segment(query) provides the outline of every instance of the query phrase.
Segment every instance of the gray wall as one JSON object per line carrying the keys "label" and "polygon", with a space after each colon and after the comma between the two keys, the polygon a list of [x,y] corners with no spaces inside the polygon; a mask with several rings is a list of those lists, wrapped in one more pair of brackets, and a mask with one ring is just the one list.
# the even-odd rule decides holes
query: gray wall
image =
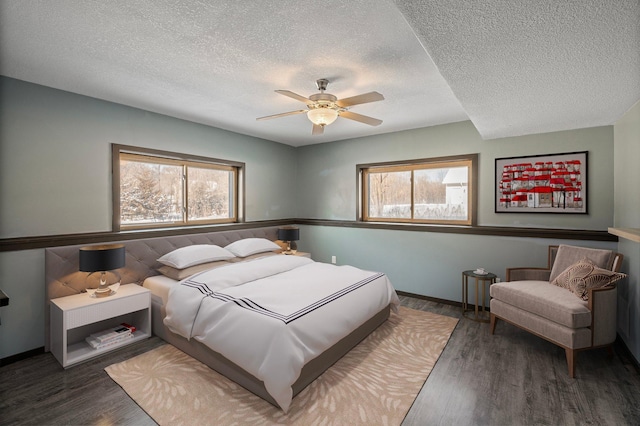
{"label": "gray wall", "polygon": [[[621,119],[614,126],[615,154],[615,184],[614,188],[615,196],[614,208],[615,212],[614,221],[615,227],[624,228],[634,228],[640,232],[640,168],[637,163],[640,158],[640,101]],[[619,333],[636,359],[640,359],[640,243],[620,238],[618,249],[626,257],[622,269],[630,276],[619,285],[618,302],[618,317]]]}
{"label": "gray wall", "polygon": [[294,201],[283,195],[295,191],[295,180],[290,178],[290,164],[295,164],[296,152],[292,147],[112,103],[2,77],[0,89],[2,94],[0,116],[0,187],[3,201],[0,205],[0,238],[103,231],[111,231],[111,142],[244,162],[246,166],[246,221],[291,217]]}
{"label": "gray wall", "polygon": [[[298,215],[303,218],[356,220],[356,164],[383,161],[417,159],[479,152],[479,182],[478,225],[486,225],[604,230],[613,224],[613,130],[611,126],[484,141],[470,122],[458,123],[357,139],[298,148]],[[334,254],[340,264],[350,264],[387,273],[398,290],[454,301],[461,301],[461,271],[483,267],[505,278],[505,268],[517,266],[546,266],[548,245],[563,243],[615,249],[617,244],[529,238],[517,238],[407,231],[376,230],[332,227],[303,227],[300,248],[311,252],[315,260],[328,262]],[[567,152],[588,151],[589,215],[494,213],[494,158]]]}
{"label": "gray wall", "polygon": [[[291,165],[295,164],[296,150],[291,147],[91,98],[2,77],[0,81],[0,166],[0,238],[111,231],[111,143],[145,147],[237,161],[246,162],[246,220],[252,221],[295,217],[295,203],[287,194],[295,192],[295,179],[291,179]],[[10,306],[0,308],[0,358],[44,346],[44,250],[0,253],[0,288],[10,296]]]}
{"label": "gray wall", "polygon": [[[483,141],[470,121],[386,134],[345,141],[314,145],[298,148],[298,216],[302,218],[356,220],[356,164],[435,157],[474,153],[479,153],[479,196],[478,225],[486,225],[604,230],[613,223],[613,130],[611,126]],[[496,158],[569,152],[588,151],[589,215],[559,214],[494,214],[494,171]]]}

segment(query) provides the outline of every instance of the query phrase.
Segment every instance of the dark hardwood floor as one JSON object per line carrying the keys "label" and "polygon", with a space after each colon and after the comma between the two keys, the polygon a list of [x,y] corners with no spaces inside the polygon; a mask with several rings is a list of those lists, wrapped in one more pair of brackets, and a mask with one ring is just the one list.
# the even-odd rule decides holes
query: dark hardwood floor
{"label": "dark hardwood floor", "polygon": [[[505,323],[499,323],[494,336],[490,336],[488,324],[478,323],[462,318],[402,425],[568,425],[578,424],[603,425],[640,425],[640,375],[623,349],[616,347],[612,358],[605,349],[579,353],[575,380],[568,377],[564,351],[545,341]],[[0,368],[0,425],[154,425],[154,421],[125,394],[103,371],[105,367],[161,345],[163,341],[155,337],[66,370],[61,367],[50,353],[42,354]],[[460,318],[460,308],[438,303],[402,296],[403,305],[413,308]]]}

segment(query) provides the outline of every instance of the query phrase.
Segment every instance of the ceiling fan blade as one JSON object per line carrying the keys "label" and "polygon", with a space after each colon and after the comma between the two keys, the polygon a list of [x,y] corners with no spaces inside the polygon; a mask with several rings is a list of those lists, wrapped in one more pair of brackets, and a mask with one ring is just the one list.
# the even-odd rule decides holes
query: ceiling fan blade
{"label": "ceiling fan blade", "polygon": [[314,102],[307,98],[290,91],[286,90],[275,90],[275,92],[294,99],[304,103],[307,104],[314,104],[312,103]]}
{"label": "ceiling fan blade", "polygon": [[343,111],[339,112],[339,116],[373,126],[377,126],[381,124],[382,120],[377,119],[367,116],[351,112],[352,111]]}
{"label": "ceiling fan blade", "polygon": [[384,100],[384,96],[376,91],[371,92],[347,98],[341,99],[335,102],[337,105],[344,108],[345,107]]}
{"label": "ceiling fan blade", "polygon": [[261,117],[255,119],[257,120],[264,120],[282,117],[292,115],[304,113],[308,112],[308,110],[296,110],[298,111],[293,111],[277,114]]}
{"label": "ceiling fan blade", "polygon": [[312,135],[319,135],[323,134],[324,128],[324,126],[313,124],[312,133]]}

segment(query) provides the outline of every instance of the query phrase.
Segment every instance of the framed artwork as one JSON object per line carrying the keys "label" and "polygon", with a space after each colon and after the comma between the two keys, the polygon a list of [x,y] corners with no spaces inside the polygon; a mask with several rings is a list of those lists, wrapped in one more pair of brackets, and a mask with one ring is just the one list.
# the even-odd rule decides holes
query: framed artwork
{"label": "framed artwork", "polygon": [[495,158],[495,213],[562,213],[587,214],[587,157],[588,151],[579,152],[504,158]]}

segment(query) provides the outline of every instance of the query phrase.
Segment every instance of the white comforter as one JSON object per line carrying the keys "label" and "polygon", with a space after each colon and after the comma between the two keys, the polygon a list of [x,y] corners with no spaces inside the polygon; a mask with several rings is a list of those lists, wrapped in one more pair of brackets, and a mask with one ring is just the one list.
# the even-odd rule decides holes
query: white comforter
{"label": "white comforter", "polygon": [[286,413],[292,400],[292,386],[299,376],[304,365],[340,340],[390,303],[395,310],[400,301],[385,274],[365,271],[349,266],[339,266],[315,262],[307,258],[294,256],[271,256],[251,261],[230,265],[197,274],[182,281],[170,290],[164,322],[172,331],[188,339],[194,338],[221,354],[264,382],[266,390]]}

